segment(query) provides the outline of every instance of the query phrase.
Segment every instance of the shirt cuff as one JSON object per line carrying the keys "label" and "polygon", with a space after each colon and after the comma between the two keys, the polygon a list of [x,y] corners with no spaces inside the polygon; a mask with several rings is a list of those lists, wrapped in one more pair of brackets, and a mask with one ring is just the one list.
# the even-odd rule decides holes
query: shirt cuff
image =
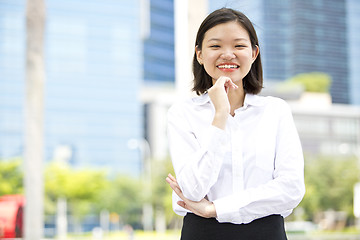
{"label": "shirt cuff", "polygon": [[221,223],[226,222],[230,222],[238,224],[251,222],[250,221],[254,219],[249,219],[245,216],[240,215],[240,210],[244,207],[250,203],[249,199],[244,196],[244,193],[238,193],[229,196],[212,201],[215,207],[217,216],[217,220]]}
{"label": "shirt cuff", "polygon": [[215,207],[217,216],[216,218],[220,223],[229,222],[234,222],[237,217],[235,216],[237,215],[236,213],[238,212],[234,206],[233,202],[228,199],[224,198],[223,198],[221,199],[220,199],[213,201],[213,203]]}

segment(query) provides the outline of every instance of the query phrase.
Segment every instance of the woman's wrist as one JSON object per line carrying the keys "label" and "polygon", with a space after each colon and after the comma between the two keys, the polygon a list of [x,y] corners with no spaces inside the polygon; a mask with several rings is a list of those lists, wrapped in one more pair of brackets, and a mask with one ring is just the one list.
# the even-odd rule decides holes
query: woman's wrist
{"label": "woman's wrist", "polygon": [[210,202],[212,203],[208,206],[207,210],[208,214],[207,214],[209,218],[213,218],[217,217],[216,210],[214,203]]}
{"label": "woman's wrist", "polygon": [[225,130],[226,122],[229,115],[229,113],[225,111],[216,111],[212,124],[212,125],[221,129]]}

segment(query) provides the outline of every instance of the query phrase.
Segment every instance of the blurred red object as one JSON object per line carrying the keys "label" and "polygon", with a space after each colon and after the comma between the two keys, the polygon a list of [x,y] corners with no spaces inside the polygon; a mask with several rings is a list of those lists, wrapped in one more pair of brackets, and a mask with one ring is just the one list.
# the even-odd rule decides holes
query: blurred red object
{"label": "blurred red object", "polygon": [[25,202],[25,197],[22,195],[6,195],[0,197],[0,239],[7,238],[15,238],[22,237],[23,229],[23,210]]}

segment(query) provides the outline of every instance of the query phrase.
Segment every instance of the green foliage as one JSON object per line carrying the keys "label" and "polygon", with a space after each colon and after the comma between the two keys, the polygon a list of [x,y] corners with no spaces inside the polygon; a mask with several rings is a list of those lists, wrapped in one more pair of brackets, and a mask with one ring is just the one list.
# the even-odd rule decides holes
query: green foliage
{"label": "green foliage", "polygon": [[142,191],[143,187],[142,183],[139,179],[123,175],[117,175],[112,178],[107,177],[106,171],[86,169],[80,169],[76,170],[64,164],[56,163],[52,163],[46,168],[45,175],[46,209],[48,214],[50,213],[54,214],[56,210],[56,200],[61,197],[67,199],[69,210],[78,220],[86,214],[93,213],[97,214],[105,209],[112,213],[118,214],[122,223],[134,226],[139,226],[141,222],[142,210],[142,205],[144,198]]}
{"label": "green foliage", "polygon": [[96,201],[96,205],[97,213],[104,209],[108,210],[109,212],[116,213],[120,216],[120,220],[125,224],[129,224],[133,226],[139,225],[141,221],[142,209],[143,197],[142,192],[142,184],[140,180],[132,177],[121,175],[116,175],[113,179],[109,180],[105,187],[100,191],[97,197]]}
{"label": "green foliage", "polygon": [[[99,170],[80,169],[76,170],[64,164],[52,163],[46,167],[44,176],[45,182],[45,208],[47,214],[54,214],[56,210],[56,202],[58,198],[63,197],[67,199],[69,212],[79,219],[85,214],[92,213],[97,213],[105,209],[120,216],[120,221],[124,224],[130,224],[134,227],[141,225],[142,206],[145,201],[151,201],[155,210],[161,209],[165,214],[168,226],[175,226],[181,218],[173,212],[171,199],[172,191],[165,180],[168,173],[174,174],[170,158],[162,161],[152,161],[152,184],[144,183],[142,179],[121,175],[117,175],[112,178],[108,177],[105,171]],[[307,157],[305,164],[306,195],[299,206],[304,210],[304,218],[312,221],[317,213],[330,209],[347,212],[348,216],[352,218],[353,208],[353,188],[355,183],[359,181],[360,170],[356,158],[340,159],[329,157],[323,157],[311,158]],[[10,161],[0,161],[0,195],[23,193],[23,176],[20,159]],[[145,195],[147,187],[151,187],[151,200]]]}
{"label": "green foliage", "polygon": [[[125,224],[130,224],[134,226],[139,226],[141,222],[142,210],[142,205],[144,201],[143,189],[144,187],[143,183],[140,179],[122,175],[118,175],[113,178],[109,178],[104,170],[82,169],[75,169],[65,164],[57,162],[52,162],[46,166],[44,174],[45,202],[44,200],[45,214],[56,214],[56,203],[59,198],[66,198],[68,206],[68,211],[79,220],[86,214],[93,213],[98,213],[102,210],[105,209],[113,213],[119,214],[121,221]],[[23,193],[23,172],[21,168],[21,160],[0,161],[0,195]]]}
{"label": "green foliage", "polygon": [[288,81],[289,83],[300,84],[304,87],[305,91],[310,92],[329,92],[329,89],[332,81],[330,75],[320,72],[311,72],[309,73],[302,73],[297,75],[293,77]]}
{"label": "green foliage", "polygon": [[152,174],[153,172],[152,181],[152,201],[155,208],[162,208],[165,210],[169,201],[168,201],[171,195],[172,191],[165,180],[169,172],[170,173],[174,174],[173,173],[171,161],[167,159],[168,160],[154,161],[153,160],[152,170],[153,168]]}
{"label": "green foliage", "polygon": [[152,199],[153,205],[156,209],[160,209],[164,211],[168,226],[174,225],[174,222],[178,221],[180,217],[173,212],[172,205],[172,190],[165,180],[168,174],[170,173],[175,176],[171,160],[168,158],[163,160],[153,161],[152,170],[153,168],[152,191]]}
{"label": "green foliage", "polygon": [[47,213],[55,213],[55,205],[58,198],[66,198],[70,209],[75,216],[79,217],[91,211],[91,207],[101,189],[107,184],[106,173],[107,172],[99,170],[83,169],[76,170],[68,166],[68,165],[56,162],[52,162],[46,167],[45,174],[45,192],[46,196],[45,203],[45,209]]}
{"label": "green foliage", "polygon": [[83,169],[76,170],[64,164],[54,162],[49,164],[45,172],[45,185],[46,193],[51,197],[55,199],[60,197],[64,197],[70,199],[92,199],[96,196],[95,192],[100,191],[106,183],[106,172],[101,170]]}
{"label": "green foliage", "polygon": [[356,158],[340,159],[336,159],[329,157],[320,157],[313,159],[307,159],[305,163],[305,173],[306,193],[304,198],[299,207],[302,207],[305,211],[305,218],[308,220],[313,220],[316,213],[331,209],[337,211],[344,211],[351,217],[353,214],[353,188],[356,182],[360,181],[359,176],[360,169]]}
{"label": "green foliage", "polygon": [[23,174],[21,168],[21,160],[19,159],[13,159],[11,160],[3,161],[2,159],[0,162],[0,196],[4,195],[13,194],[19,194],[23,193],[24,189],[23,188]]}

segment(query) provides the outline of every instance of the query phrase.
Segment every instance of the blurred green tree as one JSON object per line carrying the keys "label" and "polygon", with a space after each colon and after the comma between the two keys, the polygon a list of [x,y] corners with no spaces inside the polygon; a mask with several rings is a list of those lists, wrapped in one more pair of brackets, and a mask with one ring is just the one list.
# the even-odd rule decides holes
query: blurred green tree
{"label": "blurred green tree", "polygon": [[[80,221],[82,216],[89,213],[99,213],[104,209],[120,215],[121,224],[130,224],[136,228],[141,227],[142,207],[146,196],[143,195],[144,184],[141,179],[119,174],[109,178],[104,170],[74,169],[66,165],[54,162],[48,165],[45,170],[45,206],[46,214],[55,214],[57,198],[63,197],[67,199],[69,210]],[[305,156],[305,169],[306,195],[298,207],[304,209],[304,219],[313,221],[317,213],[331,209],[337,211],[345,211],[350,219],[353,218],[353,185],[360,180],[359,176],[360,168],[356,158],[338,158],[322,156],[318,157]],[[173,212],[171,196],[172,191],[165,180],[168,173],[174,174],[170,158],[162,161],[152,161],[152,197],[151,201],[155,209],[161,209],[165,214],[167,227],[177,227],[181,218]],[[8,161],[0,161],[0,195],[23,193],[23,175],[20,159]]]}
{"label": "blurred green tree", "polygon": [[24,192],[23,183],[23,173],[21,167],[22,163],[20,159],[11,159],[6,161],[2,160],[0,162],[0,196],[4,195],[13,194],[21,194]]}
{"label": "blurred green tree", "polygon": [[66,164],[56,162],[52,162],[46,167],[45,174],[45,212],[48,214],[54,214],[56,210],[56,203],[59,198],[65,198],[67,201],[69,210],[78,222],[86,214],[92,212],[93,208],[97,203],[96,202],[98,195],[103,188],[108,185],[106,171],[102,170],[82,169],[74,169]]}
{"label": "blurred green tree", "polygon": [[99,212],[105,209],[112,213],[116,213],[120,216],[120,220],[122,224],[129,224],[135,228],[139,228],[141,224],[142,208],[143,199],[142,190],[142,184],[140,179],[124,175],[117,175],[107,182],[107,184],[101,190],[97,196],[96,201],[96,211]]}
{"label": "blurred green tree", "polygon": [[165,159],[163,160],[156,160],[152,162],[153,175],[152,176],[152,201],[154,208],[158,211],[163,211],[165,214],[166,224],[168,228],[174,228],[178,227],[178,223],[181,217],[177,215],[173,212],[172,205],[172,190],[165,180],[168,174],[170,173],[175,176],[170,157]]}
{"label": "blurred green tree", "polygon": [[331,85],[332,79],[331,81],[331,76],[326,73],[320,72],[310,72],[308,73],[304,73],[298,74],[291,78],[287,81],[286,82],[290,84],[301,84],[304,88],[305,91],[309,92],[313,92],[328,93]]}
{"label": "blurred green tree", "polygon": [[[165,177],[170,173],[174,174],[171,160],[169,158],[162,160],[158,160],[152,159],[151,164],[152,173],[151,178],[151,184],[148,182],[144,182],[144,179],[121,175],[115,176],[101,192],[97,201],[97,212],[100,212],[103,208],[110,212],[120,214],[120,219],[122,224],[129,224],[136,228],[140,227],[141,223],[142,211],[143,203],[150,201],[153,206],[154,212],[154,218],[159,211],[164,213],[167,227],[178,227],[178,223],[181,218],[174,213],[172,209],[172,191],[166,182]],[[146,194],[145,188],[151,187],[151,199]]]}
{"label": "blurred green tree", "polygon": [[306,220],[314,220],[316,214],[322,211],[330,210],[341,211],[346,211],[348,218],[353,218],[353,189],[356,182],[360,181],[359,175],[360,169],[356,158],[338,158],[322,156],[314,158],[307,157],[305,163],[305,172],[306,194],[299,206],[304,209],[305,217]]}

